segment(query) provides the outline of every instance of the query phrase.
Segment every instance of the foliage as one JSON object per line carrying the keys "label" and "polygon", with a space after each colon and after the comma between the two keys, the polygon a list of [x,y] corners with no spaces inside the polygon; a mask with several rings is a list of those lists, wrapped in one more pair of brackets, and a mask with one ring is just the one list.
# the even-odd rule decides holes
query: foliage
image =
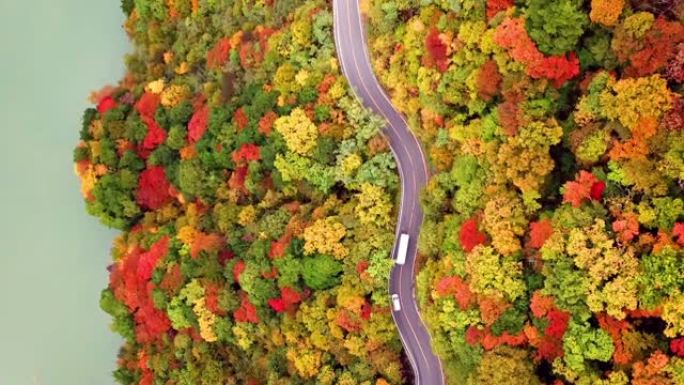
{"label": "foliage", "polygon": [[530,36],[535,42],[540,51],[548,55],[558,55],[574,49],[583,33],[585,28],[588,23],[587,16],[581,9],[581,2],[574,0],[549,1],[545,0],[529,0],[525,12],[527,17],[526,28]]}
{"label": "foliage", "polygon": [[518,18],[516,19],[509,18],[504,21],[496,30],[494,37],[494,42],[501,47],[507,49],[512,59],[521,63],[527,67],[527,74],[533,78],[537,79],[542,78],[553,80],[558,87],[567,81],[576,77],[579,73],[579,62],[574,51],[568,55],[545,56],[537,47],[525,29],[523,19]]}
{"label": "foliage", "polygon": [[435,65],[440,72],[446,72],[448,65],[448,46],[443,40],[444,36],[439,34],[439,31],[436,29],[432,29],[430,33],[428,33],[425,39],[425,43],[426,49]]}
{"label": "foliage", "polygon": [[462,225],[459,235],[460,244],[464,251],[469,252],[473,250],[477,246],[485,243],[487,239],[485,234],[479,231],[477,222],[475,218],[467,219]]}
{"label": "foliage", "polygon": [[524,284],[521,279],[521,265],[513,259],[499,255],[490,247],[480,246],[474,249],[472,253],[468,254],[466,268],[470,276],[470,286],[472,290],[478,293],[489,296],[501,296],[512,302],[524,293]]}
{"label": "foliage", "polygon": [[306,228],[303,235],[305,242],[304,248],[305,254],[311,254],[315,252],[334,255],[338,259],[345,257],[348,251],[340,242],[346,234],[346,229],[342,224],[331,217],[327,217],[329,218],[316,220],[311,226]]}
{"label": "foliage", "polygon": [[623,0],[592,0],[591,7],[590,18],[592,22],[603,24],[604,26],[611,27],[615,25],[623,9],[625,1]]}
{"label": "foliage", "polygon": [[571,322],[568,328],[563,347],[565,353],[563,361],[570,373],[580,375],[587,369],[587,365],[586,361],[593,360],[606,362],[609,361],[614,351],[614,347],[609,335],[601,329],[592,328],[591,325]]}
{"label": "foliage", "polygon": [[682,383],[683,319],[682,252],[684,244],[684,157],[684,88],[684,7],[677,1],[578,0],[396,1],[370,0],[368,6],[371,61],[380,81],[425,148],[432,174],[421,196],[425,219],[418,246],[425,259],[419,267],[416,298],[450,384],[513,383],[579,384],[584,385],[669,384]]}
{"label": "foliage", "polygon": [[485,354],[477,373],[472,382],[474,384],[499,384],[503,383],[520,385],[527,384],[533,385],[540,383],[534,374],[533,365],[527,359],[527,353],[523,350],[503,346]]}
{"label": "foliage", "polygon": [[302,262],[302,277],[307,286],[317,290],[327,289],[336,285],[339,283],[337,275],[343,270],[341,264],[329,256],[320,255],[318,256],[304,258]]}
{"label": "foliage", "polygon": [[126,17],[124,26],[135,47],[127,58],[127,73],[120,82],[93,94],[94,107],[86,110],[74,160],[87,210],[107,225],[123,230],[113,244],[109,286],[101,293],[101,308],[112,316],[112,330],[124,337],[113,378],[123,385],[178,384],[399,384],[405,381],[400,342],[394,328],[387,295],[396,200],[399,184],[393,157],[379,130],[383,123],[352,98],[334,55],[331,3],[319,0],[237,2],[136,0],[121,3]]}
{"label": "foliage", "polygon": [[274,122],[274,126],[277,132],[283,135],[289,149],[301,155],[306,155],[310,153],[315,146],[318,132],[317,128],[309,119],[301,108],[295,108],[289,116],[281,117]]}

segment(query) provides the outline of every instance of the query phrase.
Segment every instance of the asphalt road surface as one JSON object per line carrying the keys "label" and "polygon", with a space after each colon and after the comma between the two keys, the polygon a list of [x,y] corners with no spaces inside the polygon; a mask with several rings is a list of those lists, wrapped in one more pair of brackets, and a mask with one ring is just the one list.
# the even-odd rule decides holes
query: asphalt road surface
{"label": "asphalt road surface", "polygon": [[393,258],[398,246],[399,234],[408,233],[410,238],[405,265],[395,265],[391,273],[389,285],[390,294],[399,293],[401,310],[393,313],[394,320],[413,370],[416,384],[423,385],[444,385],[444,377],[441,363],[432,350],[430,337],[418,311],[414,293],[415,289],[415,265],[417,242],[423,219],[423,215],[419,201],[419,194],[429,179],[429,171],[424,153],[418,140],[412,133],[404,117],[396,111],[374,75],[370,62],[364,26],[358,0],[333,0],[335,44],[343,72],[356,95],[365,106],[386,119],[388,124],[384,129],[384,134],[388,140],[398,166],[401,182],[402,194],[393,254]]}

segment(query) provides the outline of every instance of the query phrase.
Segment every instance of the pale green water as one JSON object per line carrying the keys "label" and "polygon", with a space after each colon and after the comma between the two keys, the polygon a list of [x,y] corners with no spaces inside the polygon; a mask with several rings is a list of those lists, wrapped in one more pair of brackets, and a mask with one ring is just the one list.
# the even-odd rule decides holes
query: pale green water
{"label": "pale green water", "polygon": [[71,164],[71,150],[77,139],[81,112],[87,105],[86,98],[90,90],[117,80],[123,72],[122,55],[129,49],[121,25],[123,19],[116,0],[0,0],[0,385],[31,385],[35,384],[78,385],[113,384],[110,373],[114,369],[119,339],[108,330],[108,316],[98,308],[99,291],[106,285],[109,244],[114,234],[85,213]]}

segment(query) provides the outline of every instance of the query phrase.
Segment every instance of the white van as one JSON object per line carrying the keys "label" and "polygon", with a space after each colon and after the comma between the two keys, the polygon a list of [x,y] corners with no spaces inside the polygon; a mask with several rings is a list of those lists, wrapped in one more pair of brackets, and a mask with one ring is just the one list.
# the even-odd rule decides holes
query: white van
{"label": "white van", "polygon": [[397,247],[396,261],[395,259],[396,264],[401,265],[405,264],[408,249],[409,235],[403,232],[400,236],[398,248]]}

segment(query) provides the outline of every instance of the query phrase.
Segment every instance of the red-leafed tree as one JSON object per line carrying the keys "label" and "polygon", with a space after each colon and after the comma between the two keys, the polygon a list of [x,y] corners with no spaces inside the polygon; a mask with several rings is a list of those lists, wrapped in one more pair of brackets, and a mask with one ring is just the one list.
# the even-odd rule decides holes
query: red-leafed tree
{"label": "red-leafed tree", "polygon": [[683,246],[684,246],[684,222],[677,222],[673,227],[672,234],[674,238],[675,236],[675,241],[678,245]]}
{"label": "red-leafed tree", "polygon": [[437,294],[441,296],[446,296],[454,293],[457,282],[461,281],[461,278],[457,276],[451,277],[445,277],[440,280],[436,287]]}
{"label": "red-leafed tree", "polygon": [[229,38],[221,38],[215,45],[207,54],[207,64],[208,68],[213,69],[221,67],[228,60],[231,48],[231,46]]}
{"label": "red-leafed tree", "polygon": [[276,268],[275,266],[270,269],[272,270],[268,270],[261,273],[261,276],[266,279],[276,279],[279,275],[279,273],[277,267]]}
{"label": "red-leafed tree", "polygon": [[511,334],[507,331],[503,332],[502,334],[497,336],[487,329],[485,329],[480,342],[482,346],[485,350],[491,350],[497,347],[502,345],[517,346],[522,346],[528,343],[527,336],[522,332],[515,334]]}
{"label": "red-leafed tree", "polygon": [[159,261],[163,257],[168,253],[169,241],[168,236],[164,236],[152,245],[149,250],[140,254],[137,269],[138,280],[139,279],[143,281],[149,281],[152,276],[153,271]]}
{"label": "red-leafed tree", "polygon": [[477,78],[478,96],[486,101],[491,101],[494,96],[498,94],[500,85],[502,81],[502,77],[498,70],[496,62],[492,60],[488,60],[480,69]]}
{"label": "red-leafed tree", "polygon": [[522,121],[520,106],[524,99],[524,97],[521,93],[514,91],[511,91],[503,93],[504,101],[498,105],[497,109],[500,123],[504,133],[509,136],[512,136],[516,134]]}
{"label": "red-leafed tree", "polygon": [[171,202],[174,199],[170,193],[170,184],[166,177],[165,169],[160,166],[152,166],[142,171],[139,177],[136,193],[136,200],[142,207],[153,210],[158,209]]}
{"label": "red-leafed tree", "polygon": [[240,166],[242,167],[237,167],[235,171],[231,175],[228,181],[229,188],[241,191],[246,191],[245,186],[245,182],[248,172],[248,166]]}
{"label": "red-leafed tree", "polygon": [[562,357],[564,353],[563,348],[561,341],[556,340],[552,338],[546,336],[542,336],[539,341],[537,348],[537,352],[536,356],[540,359],[544,359],[550,362],[559,357]]}
{"label": "red-leafed tree", "polygon": [[122,258],[113,268],[110,275],[110,286],[116,299],[125,304],[134,315],[136,340],[140,343],[147,343],[158,339],[170,329],[171,324],[165,312],[156,308],[152,299],[152,292],[156,286],[149,279],[158,260],[168,252],[168,239],[162,237],[150,250],[146,252],[136,248]]}
{"label": "red-leafed tree", "polygon": [[351,333],[359,331],[361,328],[361,324],[360,320],[355,317],[353,313],[346,309],[341,309],[337,314],[337,316],[335,320],[337,325],[346,331]]}
{"label": "red-leafed tree", "polygon": [[141,282],[137,273],[137,267],[140,255],[143,251],[136,247],[126,255],[117,263],[111,268],[110,279],[110,286],[116,299],[124,303],[129,309],[134,310],[139,306],[139,294],[138,290]]}
{"label": "red-leafed tree", "polygon": [[560,310],[556,307],[553,297],[542,295],[540,291],[535,291],[532,296],[530,304],[530,309],[534,317],[540,319],[545,319],[547,323],[546,327],[542,330],[537,329],[537,327],[531,325],[525,326],[525,332],[531,345],[537,349],[536,354],[537,359],[543,359],[551,361],[563,355],[563,337],[567,329],[571,314]]}
{"label": "red-leafed tree", "polygon": [[554,309],[549,310],[546,316],[549,322],[545,330],[546,335],[560,339],[562,338],[567,328],[570,317],[570,314],[568,313],[554,308]]}
{"label": "red-leafed tree", "polygon": [[488,19],[490,19],[497,15],[498,13],[507,9],[514,5],[514,0],[487,0],[486,14]]}
{"label": "red-leafed tree", "polygon": [[534,78],[544,78],[552,80],[557,88],[558,87],[562,86],[565,82],[574,78],[580,74],[580,66],[579,59],[576,54],[573,52],[565,56],[556,56],[546,57],[542,60],[532,63],[528,68],[528,74]]}
{"label": "red-leafed tree", "polygon": [[448,48],[442,39],[439,32],[436,28],[432,28],[425,38],[425,45],[428,53],[432,61],[437,69],[441,72],[445,72],[448,67],[448,55],[447,57]]}
{"label": "red-leafed tree", "polygon": [[579,59],[574,52],[568,55],[546,56],[538,50],[535,43],[529,36],[525,28],[525,21],[521,18],[508,18],[497,28],[494,38],[495,42],[500,46],[508,50],[510,56],[516,61],[525,64],[527,68],[527,74],[533,78],[539,79],[543,78],[548,79],[553,81],[555,86],[559,87],[567,81],[579,75],[580,71]]}
{"label": "red-leafed tree", "polygon": [[362,274],[367,270],[370,264],[369,265],[369,261],[362,260],[364,261],[359,261],[356,266],[356,269],[357,273]]}
{"label": "red-leafed tree", "polygon": [[272,259],[276,259],[284,256],[285,252],[291,241],[291,236],[288,234],[284,234],[282,237],[275,241],[271,241],[271,246],[269,252],[269,257]]}
{"label": "red-leafed tree", "polygon": [[465,340],[469,345],[473,345],[473,346],[477,344],[481,341],[484,334],[484,332],[476,326],[474,325],[470,325],[466,331],[465,336]]}
{"label": "red-leafed tree", "polygon": [[174,294],[182,287],[184,282],[184,278],[179,265],[175,263],[171,268],[167,270],[159,286],[159,287],[165,291],[169,294]]}
{"label": "red-leafed tree", "polygon": [[613,341],[613,344],[615,348],[613,355],[613,360],[618,364],[625,365],[631,362],[633,358],[633,354],[628,350],[623,341],[623,335],[624,333],[632,330],[632,325],[625,320],[618,320],[604,313],[600,313],[596,317],[601,328],[608,333]]}
{"label": "red-leafed tree", "polygon": [[605,183],[597,178],[592,174],[586,171],[581,170],[574,181],[569,182],[565,184],[565,190],[563,196],[563,202],[570,203],[575,207],[579,207],[583,201],[591,199],[596,200],[600,200],[605,188]]}
{"label": "red-leafed tree", "polygon": [[241,306],[236,310],[235,310],[233,315],[236,322],[241,322],[258,323],[259,319],[256,308],[249,300],[247,296],[244,292],[241,292]]}
{"label": "red-leafed tree", "polygon": [[275,112],[269,110],[260,120],[258,126],[258,132],[262,134],[267,136],[271,133],[274,123],[278,116]]}
{"label": "red-leafed tree", "polygon": [[146,135],[143,140],[142,145],[143,154],[147,154],[165,141],[167,136],[166,131],[158,124],[154,118],[150,117],[143,116],[142,119],[147,127],[147,131]]}
{"label": "red-leafed tree", "polygon": [[684,338],[678,338],[671,341],[670,342],[670,350],[675,354],[680,357],[684,357]]}
{"label": "red-leafed tree", "polygon": [[154,117],[157,109],[161,101],[160,96],[156,94],[149,92],[145,92],[137,102],[135,108],[142,117]]}
{"label": "red-leafed tree", "polygon": [[223,265],[228,261],[234,258],[235,254],[230,250],[226,248],[225,248],[219,252],[218,257],[219,262]]}
{"label": "red-leafed tree", "polygon": [[459,233],[459,237],[461,245],[464,251],[469,252],[477,246],[485,243],[487,239],[485,234],[479,231],[478,227],[477,218],[470,218],[463,223]]}
{"label": "red-leafed tree", "polygon": [[115,100],[114,100],[112,96],[107,96],[102,99],[98,104],[96,108],[101,115],[103,115],[108,111],[112,109],[117,107],[117,104]]}
{"label": "red-leafed tree", "polygon": [[552,297],[548,296],[544,296],[541,292],[537,290],[533,294],[530,300],[530,309],[533,315],[537,318],[543,318],[549,311],[555,307],[555,303]]}
{"label": "red-leafed tree", "polygon": [[336,76],[332,74],[327,74],[319,84],[318,87],[319,94],[324,94],[328,92],[329,90],[337,80]]}
{"label": "red-leafed tree", "polygon": [[243,107],[239,107],[235,112],[233,116],[234,121],[237,126],[238,129],[241,130],[245,129],[249,123],[249,119]]}
{"label": "red-leafed tree", "polygon": [[684,41],[684,25],[677,21],[669,22],[665,18],[659,17],[645,36],[641,45],[643,48],[629,55],[628,58],[630,65],[625,71],[628,76],[641,77],[650,75],[664,69],[670,60],[676,58],[678,45]]}
{"label": "red-leafed tree", "polygon": [[437,293],[441,296],[453,295],[462,310],[467,309],[474,299],[474,296],[466,282],[461,277],[455,276],[451,276],[442,278],[437,285],[436,289]]}
{"label": "red-leafed tree", "polygon": [[371,318],[372,310],[372,305],[366,300],[362,305],[360,311],[360,317],[364,320],[368,320]]}
{"label": "red-leafed tree", "polygon": [[250,41],[245,41],[240,44],[238,56],[240,60],[240,63],[243,68],[251,68],[257,61],[256,53],[254,50],[254,44]]}
{"label": "red-leafed tree", "polygon": [[235,282],[239,283],[240,281],[240,276],[245,269],[246,267],[244,260],[240,260],[235,263],[235,264],[232,271]]}
{"label": "red-leafed tree", "polygon": [[233,161],[237,164],[243,164],[246,162],[255,161],[260,159],[260,148],[255,144],[249,143],[245,143],[238,149],[233,153],[232,157]]}
{"label": "red-leafed tree", "polygon": [[536,348],[535,357],[536,360],[542,360],[553,361],[555,358],[563,356],[564,352],[563,349],[562,342],[556,338],[546,335],[533,326],[527,325],[524,331],[529,343],[532,347]]}
{"label": "red-leafed tree", "polygon": [[269,299],[268,303],[274,311],[279,312],[283,312],[294,308],[297,303],[301,302],[302,298],[301,294],[296,290],[290,287],[284,287],[280,289],[280,297],[278,298]]}
{"label": "red-leafed tree", "polygon": [[530,225],[530,240],[528,245],[533,248],[539,249],[543,246],[546,241],[553,233],[553,229],[552,222],[547,219],[543,219],[536,222],[532,222]]}
{"label": "red-leafed tree", "polygon": [[154,377],[155,379],[154,373],[150,370],[146,368],[142,370],[142,375],[138,383],[138,385],[153,385],[154,383]]}
{"label": "red-leafed tree", "polygon": [[196,110],[188,124],[188,138],[191,143],[195,143],[199,141],[202,137],[206,131],[208,123],[209,115],[209,106],[204,105]]}
{"label": "red-leafed tree", "polygon": [[[271,28],[260,25],[255,28],[257,33],[260,50],[262,54],[267,52],[269,48],[268,43],[269,38],[278,30]],[[266,3],[270,5],[274,5],[272,0],[267,0]]]}
{"label": "red-leafed tree", "polygon": [[604,181],[600,180],[593,184],[592,185],[590,191],[590,198],[593,200],[601,200],[606,187],[606,185]]}
{"label": "red-leafed tree", "polygon": [[663,120],[663,124],[667,129],[679,131],[680,130],[684,130],[684,98],[680,96],[674,98],[671,110],[664,116]]}
{"label": "red-leafed tree", "polygon": [[638,217],[634,214],[625,214],[621,219],[614,221],[612,225],[612,229],[618,234],[618,238],[622,243],[626,243],[632,241],[639,233],[639,228]]}
{"label": "red-leafed tree", "polygon": [[281,298],[289,305],[292,305],[300,302],[302,298],[300,293],[296,290],[290,287],[284,287],[280,289],[281,294]]}
{"label": "red-leafed tree", "polygon": [[280,313],[285,311],[286,310],[286,306],[283,300],[279,298],[272,298],[274,299],[269,299],[268,302],[269,305],[275,312]]}
{"label": "red-leafed tree", "polygon": [[148,286],[147,293],[142,298],[141,305],[135,313],[134,317],[136,324],[135,328],[136,334],[136,340],[140,343],[148,343],[156,340],[162,337],[171,327],[171,323],[165,312],[156,308],[152,299],[151,293],[154,286],[151,282]]}

